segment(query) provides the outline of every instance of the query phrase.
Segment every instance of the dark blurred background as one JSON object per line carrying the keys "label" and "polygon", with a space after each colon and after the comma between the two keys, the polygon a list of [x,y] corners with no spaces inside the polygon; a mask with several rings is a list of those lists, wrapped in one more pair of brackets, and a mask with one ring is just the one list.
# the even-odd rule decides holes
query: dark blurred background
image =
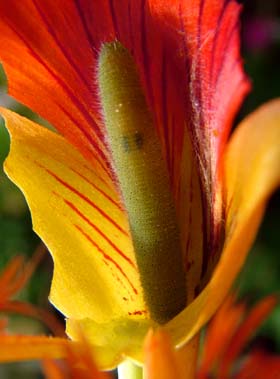
{"label": "dark blurred background", "polygon": [[[242,19],[242,52],[244,59],[245,69],[252,82],[252,91],[246,100],[237,118],[237,122],[264,102],[280,95],[280,0],[243,0],[244,8]],[[279,220],[280,210],[280,195],[279,191],[272,198],[269,203],[267,212],[256,242],[248,258],[245,266],[235,285],[238,291],[239,297],[247,300],[249,304],[253,304],[259,299],[271,293],[279,294],[280,284],[280,224]],[[40,240],[32,231],[30,215],[23,196],[20,192],[7,178],[3,172],[2,165],[9,148],[9,138],[1,120],[0,123],[0,270],[12,256],[19,254],[32,255]],[[50,284],[52,265],[51,260],[47,255],[45,260],[33,277],[29,285],[22,291],[20,298],[44,307],[48,307],[47,297]],[[280,353],[280,306],[275,311],[258,332],[253,343],[263,344],[272,351]],[[0,378],[8,379],[17,377],[24,378],[40,378],[38,371],[38,366],[31,364],[18,364],[0,366]],[[8,107],[28,117],[38,120],[38,117],[6,95],[6,81],[4,72],[0,69],[0,104]],[[10,324],[11,332],[32,333],[43,332],[42,325],[26,318],[14,316]]]}
{"label": "dark blurred background", "polygon": [[[280,0],[244,0],[240,1],[244,6],[242,18],[242,51],[244,59],[245,69],[252,82],[252,89],[243,106],[237,119],[241,119],[267,100],[280,96]],[[249,304],[254,304],[258,299],[275,292],[279,297],[280,282],[280,190],[270,200],[265,217],[256,242],[249,255],[245,266],[236,283],[240,298],[247,300]],[[253,344],[265,343],[266,347],[280,354],[280,306],[274,312],[260,329]]]}

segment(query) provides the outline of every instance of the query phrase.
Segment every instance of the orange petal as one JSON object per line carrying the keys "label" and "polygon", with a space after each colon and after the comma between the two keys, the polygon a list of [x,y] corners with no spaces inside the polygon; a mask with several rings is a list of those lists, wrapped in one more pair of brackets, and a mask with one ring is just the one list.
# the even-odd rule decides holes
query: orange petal
{"label": "orange petal", "polygon": [[110,376],[103,372],[99,371],[93,357],[91,347],[85,339],[81,336],[82,343],[79,344],[79,347],[75,346],[74,344],[68,343],[65,348],[66,355],[63,361],[60,361],[58,364],[52,360],[48,359],[43,361],[43,367],[46,375],[47,375],[46,379],[62,379],[67,377],[71,378],[80,379],[109,379]]}
{"label": "orange petal", "polygon": [[[93,358],[90,346],[84,341],[78,344],[62,338],[51,338],[44,336],[38,336],[0,335],[0,362],[10,362],[30,360],[43,360],[43,365],[46,375],[52,379],[60,379],[65,378],[65,374],[73,376],[73,378],[89,379],[93,378],[100,379],[109,379],[106,373],[99,372]],[[59,366],[54,365],[53,359],[64,359]]]}
{"label": "orange petal", "polygon": [[158,379],[159,377],[162,379],[187,379],[182,376],[180,372],[175,353],[174,349],[172,345],[171,340],[168,334],[162,329],[155,330],[157,331],[150,330],[146,338],[145,345],[145,367],[144,365],[145,375],[144,373],[146,379]]}
{"label": "orange petal", "polygon": [[7,328],[8,323],[8,319],[6,318],[1,318],[0,321],[0,333],[3,334],[5,333],[5,329]]}
{"label": "orange petal", "polygon": [[4,302],[23,288],[30,278],[37,266],[40,262],[44,254],[46,249],[43,245],[39,245],[34,254],[32,258],[25,264],[23,256],[17,256],[11,259],[11,260],[5,268],[0,277],[0,303]]}
{"label": "orange petal", "polygon": [[235,332],[243,318],[246,309],[245,308],[244,304],[235,304],[235,297],[230,295],[221,307],[220,307],[207,327],[206,335],[204,340],[203,349],[199,371],[199,377],[207,377],[208,374],[217,362],[221,361],[222,357],[229,345]]}
{"label": "orange petal", "polygon": [[62,367],[61,366],[61,362],[57,362],[49,359],[44,359],[42,363],[43,368],[45,375],[45,379],[64,379],[66,378],[65,373]]}
{"label": "orange petal", "polygon": [[59,338],[52,338],[44,336],[38,336],[0,335],[0,362],[12,362],[26,360],[32,360],[46,358],[60,359],[66,357],[66,347],[69,343],[69,341],[65,339]]}
{"label": "orange petal", "polygon": [[20,276],[20,279],[17,278],[20,269],[22,269],[24,262],[24,258],[21,256],[17,256],[13,258],[12,258],[5,268],[0,277],[0,301],[6,300],[6,299],[17,291],[17,289],[21,287],[22,281],[22,276]]}

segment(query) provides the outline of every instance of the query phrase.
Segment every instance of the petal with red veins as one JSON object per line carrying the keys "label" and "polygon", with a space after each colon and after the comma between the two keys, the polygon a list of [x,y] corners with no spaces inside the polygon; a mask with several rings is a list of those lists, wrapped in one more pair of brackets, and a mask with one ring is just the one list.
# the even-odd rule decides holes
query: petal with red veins
{"label": "petal with red veins", "polygon": [[62,137],[10,111],[1,109],[11,136],[11,150],[4,169],[25,194],[32,213],[34,229],[46,243],[52,254],[54,261],[54,273],[51,292],[51,301],[69,318],[81,319],[87,317],[98,322],[104,322],[115,317],[146,318],[148,314],[144,304],[139,276],[126,216],[121,207],[112,181],[103,176],[98,164],[94,167],[87,162],[79,152]]}

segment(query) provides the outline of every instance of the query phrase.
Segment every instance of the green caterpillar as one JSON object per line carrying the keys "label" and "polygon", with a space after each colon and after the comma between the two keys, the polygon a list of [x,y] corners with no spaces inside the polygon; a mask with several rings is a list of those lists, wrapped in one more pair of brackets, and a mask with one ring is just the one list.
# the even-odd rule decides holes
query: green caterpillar
{"label": "green caterpillar", "polygon": [[105,123],[116,172],[125,207],[128,215],[130,228],[146,304],[154,321],[161,323],[165,323],[179,313],[186,305],[186,280],[183,265],[180,238],[166,164],[163,158],[160,144],[141,86],[136,66],[129,51],[118,42],[103,44],[99,55],[98,80]]}

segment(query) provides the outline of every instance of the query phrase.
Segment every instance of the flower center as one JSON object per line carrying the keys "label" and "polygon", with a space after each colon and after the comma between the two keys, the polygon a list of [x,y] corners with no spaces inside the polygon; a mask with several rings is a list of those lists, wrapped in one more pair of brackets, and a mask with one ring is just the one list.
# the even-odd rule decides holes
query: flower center
{"label": "flower center", "polygon": [[128,217],[137,263],[144,292],[144,297],[153,320],[159,323],[165,323],[179,313],[186,305],[186,281],[182,256],[182,250],[174,203],[171,192],[167,167],[162,154],[160,142],[140,84],[139,76],[133,59],[129,51],[118,42],[103,44],[99,57],[98,78],[102,108],[115,170],[122,198]]}

